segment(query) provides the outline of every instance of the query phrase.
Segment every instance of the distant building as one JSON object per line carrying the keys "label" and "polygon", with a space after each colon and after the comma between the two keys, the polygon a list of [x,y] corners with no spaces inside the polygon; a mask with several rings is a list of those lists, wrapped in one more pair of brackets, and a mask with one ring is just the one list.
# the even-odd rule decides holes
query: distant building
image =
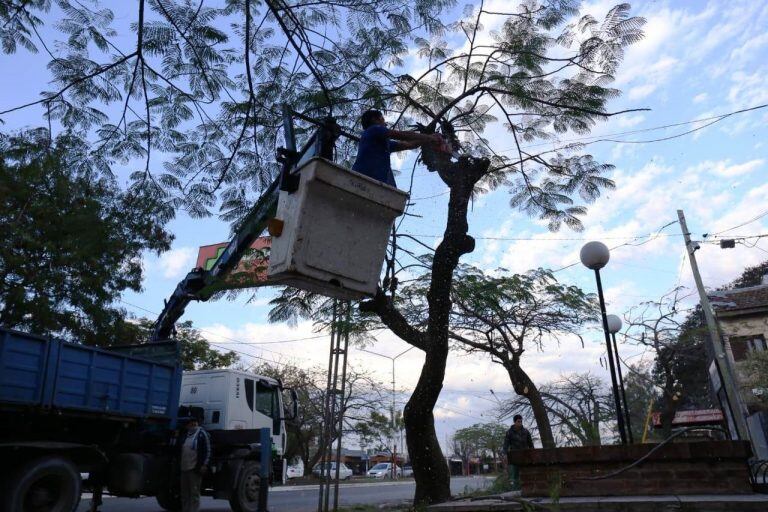
{"label": "distant building", "polygon": [[751,353],[767,350],[766,339],[768,339],[768,280],[764,276],[762,285],[711,293],[709,297],[716,315],[724,339],[725,351],[733,367],[741,399],[747,410],[747,421],[756,454],[760,459],[768,459],[768,411],[764,395],[768,390],[754,389],[745,381],[744,362]]}

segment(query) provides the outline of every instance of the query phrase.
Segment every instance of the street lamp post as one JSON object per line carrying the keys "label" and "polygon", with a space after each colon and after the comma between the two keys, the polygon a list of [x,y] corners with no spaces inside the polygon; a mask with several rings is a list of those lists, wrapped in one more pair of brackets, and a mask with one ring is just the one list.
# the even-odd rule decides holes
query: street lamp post
{"label": "street lamp post", "polygon": [[622,326],[621,318],[616,315],[607,315],[608,327],[612,337],[614,354],[616,361],[616,365],[618,372],[619,382],[626,421],[626,426],[629,443],[634,445],[633,435],[631,427],[631,423],[629,407],[626,396],[626,392],[623,378],[623,374],[621,366],[621,360],[619,356],[616,339],[616,333],[620,331]]}
{"label": "street lamp post", "polygon": [[[394,356],[389,356],[368,350],[364,349],[357,349],[361,351],[391,360],[392,364],[392,394],[391,417],[391,422],[393,430],[393,436],[394,436],[395,420],[395,394],[396,390],[395,369],[395,361],[415,347],[411,345],[411,347]],[[392,442],[393,446],[393,460],[392,462],[393,480],[396,476],[396,462],[394,455],[396,452],[396,438],[393,437]],[[402,452],[402,435],[400,442]]]}
{"label": "street lamp post", "polygon": [[602,242],[592,241],[584,245],[580,252],[580,257],[582,264],[588,268],[594,270],[596,279],[600,307],[607,352],[617,419],[618,428],[622,444],[627,444],[627,440],[619,393],[616,376],[613,356],[607,318],[604,298],[599,270],[607,264],[610,258],[610,253],[608,248]]}

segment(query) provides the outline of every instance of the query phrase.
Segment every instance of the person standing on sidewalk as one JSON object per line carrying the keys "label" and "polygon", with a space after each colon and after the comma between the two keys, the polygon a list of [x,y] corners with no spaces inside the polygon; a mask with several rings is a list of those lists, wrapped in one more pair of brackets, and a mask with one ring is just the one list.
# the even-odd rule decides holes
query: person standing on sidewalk
{"label": "person standing on sidewalk", "polygon": [[507,459],[509,466],[509,476],[514,490],[520,490],[519,467],[510,463],[510,451],[517,450],[530,449],[534,447],[531,435],[527,429],[523,427],[522,416],[518,414],[513,417],[513,424],[507,432],[504,440],[503,449],[504,453],[507,454]]}
{"label": "person standing on sidewalk", "polygon": [[210,462],[211,450],[210,438],[208,434],[199,424],[198,419],[191,419],[188,423],[186,429],[186,437],[182,440],[181,453],[181,479],[180,483],[181,499],[181,512],[197,512],[200,504],[201,482]]}

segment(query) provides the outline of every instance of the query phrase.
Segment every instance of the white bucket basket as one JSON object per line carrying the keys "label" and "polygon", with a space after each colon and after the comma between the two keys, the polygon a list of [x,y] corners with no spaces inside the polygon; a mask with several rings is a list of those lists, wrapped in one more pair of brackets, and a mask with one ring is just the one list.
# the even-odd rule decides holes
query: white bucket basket
{"label": "white bucket basket", "polygon": [[393,221],[404,211],[408,195],[403,191],[320,158],[316,157],[304,164],[297,172],[300,177],[298,189],[292,193],[280,191],[276,217],[283,222],[282,234],[272,237],[268,274],[268,284],[286,285],[336,298],[352,300],[373,295],[376,290]]}

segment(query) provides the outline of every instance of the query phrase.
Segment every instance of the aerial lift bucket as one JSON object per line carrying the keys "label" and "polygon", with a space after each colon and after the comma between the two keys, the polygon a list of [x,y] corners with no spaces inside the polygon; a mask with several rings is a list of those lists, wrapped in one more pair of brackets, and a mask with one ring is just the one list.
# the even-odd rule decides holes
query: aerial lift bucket
{"label": "aerial lift bucket", "polygon": [[268,271],[268,284],[290,286],[344,300],[354,300],[373,295],[376,290],[393,221],[404,211],[408,196],[404,191],[340,166],[320,157],[314,157],[302,165],[294,174],[299,176],[298,188],[293,191],[280,190],[276,215],[271,231],[272,237]]}

